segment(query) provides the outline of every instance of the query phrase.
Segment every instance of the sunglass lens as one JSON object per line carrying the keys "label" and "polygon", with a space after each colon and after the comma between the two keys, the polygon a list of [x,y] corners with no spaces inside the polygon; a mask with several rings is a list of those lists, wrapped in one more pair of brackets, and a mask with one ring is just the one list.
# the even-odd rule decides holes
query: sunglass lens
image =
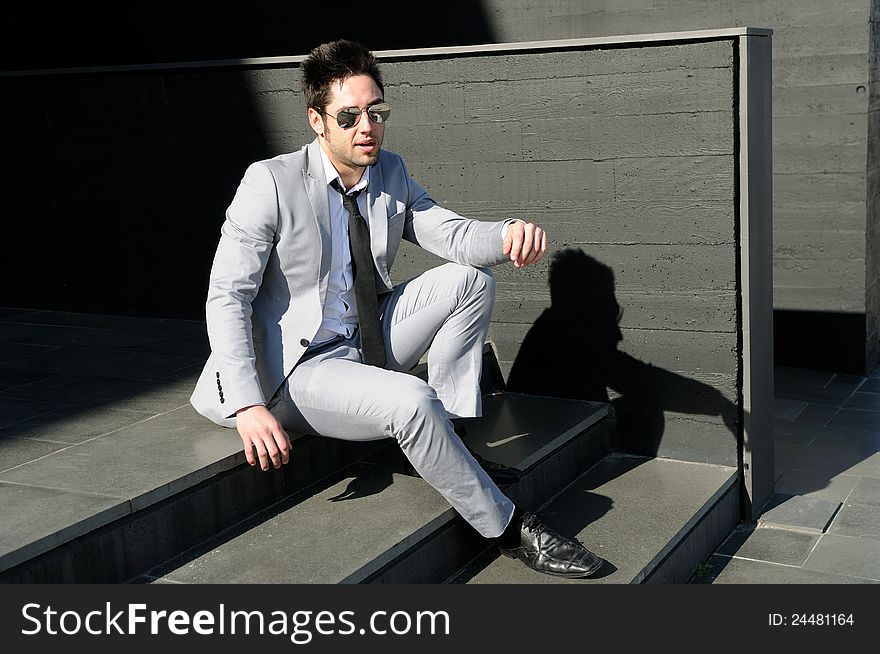
{"label": "sunglass lens", "polygon": [[360,110],[354,109],[346,109],[337,113],[337,122],[340,127],[344,129],[348,129],[354,126],[358,121],[361,115]]}
{"label": "sunglass lens", "polygon": [[368,115],[373,122],[379,124],[385,122],[389,117],[391,110],[390,105],[381,102],[380,104],[374,105],[368,108]]}

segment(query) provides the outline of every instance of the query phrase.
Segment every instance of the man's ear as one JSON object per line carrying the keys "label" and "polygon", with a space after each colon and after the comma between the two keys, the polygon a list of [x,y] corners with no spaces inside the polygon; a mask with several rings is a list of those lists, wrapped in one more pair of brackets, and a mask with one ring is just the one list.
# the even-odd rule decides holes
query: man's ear
{"label": "man's ear", "polygon": [[325,127],[322,115],[318,111],[311,107],[308,110],[308,120],[311,127],[318,136],[323,136]]}

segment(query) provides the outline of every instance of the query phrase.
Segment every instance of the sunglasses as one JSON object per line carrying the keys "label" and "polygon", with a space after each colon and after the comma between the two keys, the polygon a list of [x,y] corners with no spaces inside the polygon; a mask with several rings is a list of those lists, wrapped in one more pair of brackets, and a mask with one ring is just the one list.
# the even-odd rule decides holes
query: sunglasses
{"label": "sunglasses", "polygon": [[382,124],[387,120],[391,112],[391,106],[384,102],[381,102],[370,106],[363,110],[357,107],[351,107],[342,109],[334,116],[324,111],[327,116],[334,118],[339,126],[343,129],[349,129],[355,126],[359,121],[362,113],[366,112],[370,120],[376,124]]}

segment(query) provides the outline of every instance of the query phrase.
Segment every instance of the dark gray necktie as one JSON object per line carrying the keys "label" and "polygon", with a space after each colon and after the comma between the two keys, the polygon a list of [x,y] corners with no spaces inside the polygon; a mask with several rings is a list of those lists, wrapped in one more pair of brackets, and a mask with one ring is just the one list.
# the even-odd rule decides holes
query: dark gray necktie
{"label": "dark gray necktie", "polygon": [[373,259],[370,246],[370,236],[369,229],[359,210],[356,200],[360,190],[347,196],[336,179],[330,185],[341,195],[344,207],[349,212],[349,242],[354,279],[354,287],[358,313],[362,358],[365,364],[384,367],[386,361],[379,314]]}

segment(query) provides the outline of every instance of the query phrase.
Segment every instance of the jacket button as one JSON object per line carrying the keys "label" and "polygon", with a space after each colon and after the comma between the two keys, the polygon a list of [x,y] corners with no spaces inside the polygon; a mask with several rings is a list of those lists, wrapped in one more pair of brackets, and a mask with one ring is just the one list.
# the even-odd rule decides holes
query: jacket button
{"label": "jacket button", "polygon": [[221,396],[220,401],[220,403],[223,404],[225,403],[224,397],[223,399]]}
{"label": "jacket button", "polygon": [[300,345],[304,347],[308,347],[309,346],[309,342],[308,340],[303,338],[300,342]]}
{"label": "jacket button", "polygon": [[216,372],[216,377],[219,381],[220,377],[220,372],[218,372],[220,371]]}

